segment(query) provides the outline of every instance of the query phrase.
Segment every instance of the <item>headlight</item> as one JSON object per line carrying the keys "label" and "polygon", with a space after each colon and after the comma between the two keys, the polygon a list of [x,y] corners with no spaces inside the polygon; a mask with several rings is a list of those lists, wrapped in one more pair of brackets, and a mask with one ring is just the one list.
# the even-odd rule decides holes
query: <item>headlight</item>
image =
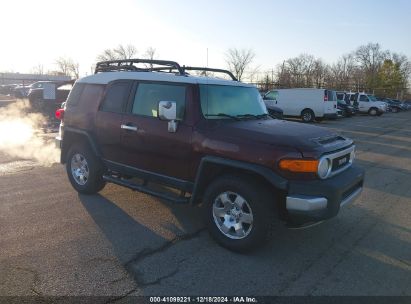
{"label": "headlight", "polygon": [[322,158],[319,163],[317,172],[318,176],[322,179],[326,178],[329,174],[329,172],[331,169],[331,163],[329,159],[327,158]]}

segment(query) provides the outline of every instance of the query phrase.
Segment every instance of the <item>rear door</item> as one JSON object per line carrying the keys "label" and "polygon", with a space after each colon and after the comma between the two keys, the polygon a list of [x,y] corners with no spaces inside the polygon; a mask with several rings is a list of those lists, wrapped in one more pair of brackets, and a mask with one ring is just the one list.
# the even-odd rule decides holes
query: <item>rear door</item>
{"label": "rear door", "polygon": [[[133,92],[128,105],[127,110],[122,119],[122,125],[127,127],[121,130],[121,143],[124,155],[124,163],[131,167],[181,179],[188,179],[188,171],[190,163],[192,127],[187,122],[186,107],[189,97],[188,91],[192,88],[185,84],[153,82],[136,82],[133,87]],[[177,113],[178,127],[175,133],[168,132],[168,122],[160,120],[157,115],[159,101],[173,101],[177,103]]]}
{"label": "rear door", "polygon": [[324,113],[329,114],[335,114],[337,110],[337,104],[336,95],[335,91],[329,90],[324,90],[324,103],[323,101],[324,107]]}
{"label": "rear door", "polygon": [[104,159],[120,163],[122,163],[124,154],[121,145],[121,127],[123,116],[130,94],[133,82],[128,80],[122,80],[113,82],[107,86],[104,96],[97,113],[95,122],[97,139]]}

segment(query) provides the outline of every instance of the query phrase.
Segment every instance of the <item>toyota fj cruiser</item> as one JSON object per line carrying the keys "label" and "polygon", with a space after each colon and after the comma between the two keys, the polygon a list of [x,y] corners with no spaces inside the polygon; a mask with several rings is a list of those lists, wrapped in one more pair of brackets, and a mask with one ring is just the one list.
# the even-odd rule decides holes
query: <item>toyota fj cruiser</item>
{"label": "toyota fj cruiser", "polygon": [[[93,194],[99,191],[109,182],[177,203],[199,204],[203,210],[204,219],[209,232],[218,243],[232,250],[242,251],[254,248],[265,240],[273,215],[291,225],[305,225],[334,217],[342,206],[351,202],[359,196],[363,187],[364,171],[353,164],[355,147],[352,140],[318,127],[275,119],[270,116],[256,87],[239,82],[229,71],[207,68],[185,67],[171,61],[131,59],[101,62],[97,64],[95,74],[77,80],[64,108],[57,110],[56,115],[61,121],[57,143],[61,150],[61,163],[65,164],[70,182],[79,193]],[[189,75],[193,70],[227,73],[233,80]]]}

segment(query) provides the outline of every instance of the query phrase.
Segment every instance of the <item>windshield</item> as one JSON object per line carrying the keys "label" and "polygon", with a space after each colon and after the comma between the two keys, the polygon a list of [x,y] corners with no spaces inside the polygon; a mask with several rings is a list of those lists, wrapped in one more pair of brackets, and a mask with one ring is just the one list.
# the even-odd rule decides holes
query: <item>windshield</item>
{"label": "windshield", "polygon": [[378,101],[376,97],[373,95],[367,95],[370,101],[374,101],[372,102]]}
{"label": "windshield", "polygon": [[203,115],[208,119],[229,119],[231,115],[233,117],[247,115],[258,116],[267,114],[266,107],[257,89],[252,87],[229,86],[219,85],[200,85],[200,91],[201,107]]}

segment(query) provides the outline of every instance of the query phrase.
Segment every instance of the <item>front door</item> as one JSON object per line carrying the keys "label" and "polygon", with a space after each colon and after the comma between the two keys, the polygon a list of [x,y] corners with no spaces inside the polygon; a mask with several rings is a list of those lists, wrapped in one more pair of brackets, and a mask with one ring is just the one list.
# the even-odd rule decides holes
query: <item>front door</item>
{"label": "front door", "polygon": [[[187,89],[186,84],[140,82],[135,84],[133,92],[135,98],[131,98],[126,112],[123,116],[122,125],[123,126],[121,138],[125,163],[126,165],[156,173],[181,179],[188,179],[188,170],[190,163],[192,127],[186,123],[185,117]],[[168,132],[168,122],[160,120],[157,115],[159,101],[174,101],[177,105],[177,113],[178,127],[175,133]]]}

